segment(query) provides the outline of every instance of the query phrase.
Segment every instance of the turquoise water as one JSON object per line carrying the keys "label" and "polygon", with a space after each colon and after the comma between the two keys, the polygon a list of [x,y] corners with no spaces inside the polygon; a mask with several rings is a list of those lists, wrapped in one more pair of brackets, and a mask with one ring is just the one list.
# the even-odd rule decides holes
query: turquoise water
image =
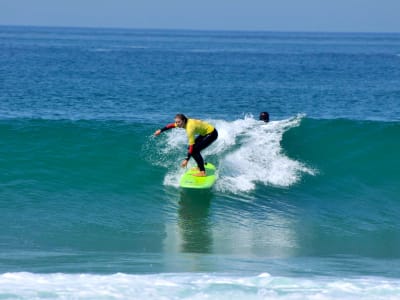
{"label": "turquoise water", "polygon": [[[105,299],[127,298],[170,299],[301,299],[315,297],[325,299],[396,299],[400,288],[400,188],[399,161],[400,145],[400,34],[357,34],[164,31],[12,27],[0,27],[0,229],[0,299],[62,298]],[[205,192],[181,191],[177,185],[182,171],[178,166],[186,151],[186,138],[183,130],[168,131],[156,139],[151,134],[171,120],[177,112],[208,120],[218,128],[220,138],[204,152],[205,159],[217,165],[219,178],[213,189]],[[271,122],[265,125],[257,120],[258,112],[270,111]]]}

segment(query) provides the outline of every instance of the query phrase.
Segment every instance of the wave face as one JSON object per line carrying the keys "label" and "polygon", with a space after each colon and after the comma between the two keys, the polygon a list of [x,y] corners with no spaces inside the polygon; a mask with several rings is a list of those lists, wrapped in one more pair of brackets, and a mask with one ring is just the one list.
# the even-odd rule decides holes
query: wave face
{"label": "wave face", "polygon": [[[215,125],[219,132],[219,139],[203,153],[206,159],[218,165],[219,177],[216,191],[234,193],[257,191],[257,187],[300,188],[311,193],[323,188],[325,197],[351,197],[358,195],[374,198],[378,193],[382,199],[395,199],[399,189],[395,183],[399,180],[397,153],[400,147],[397,137],[400,127],[398,122],[356,121],[339,119],[331,120],[310,119],[300,115],[289,119],[262,124],[250,116],[230,122],[222,120],[207,120]],[[183,170],[179,170],[179,162],[186,152],[186,135],[182,129],[171,130],[158,138],[152,137],[152,132],[161,125],[118,121],[80,121],[56,120],[8,119],[0,121],[2,162],[8,171],[2,174],[2,182],[12,189],[14,178],[18,183],[26,182],[25,188],[31,187],[58,190],[63,187],[102,190],[113,187],[120,191],[145,190],[147,185],[142,181],[133,181],[139,170],[150,177],[149,185],[162,169],[168,172],[163,180],[165,186],[176,186]]]}

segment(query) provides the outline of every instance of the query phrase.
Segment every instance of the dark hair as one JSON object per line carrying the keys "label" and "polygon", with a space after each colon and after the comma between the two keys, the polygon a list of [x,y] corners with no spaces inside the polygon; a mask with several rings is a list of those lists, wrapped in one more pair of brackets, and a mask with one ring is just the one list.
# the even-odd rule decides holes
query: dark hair
{"label": "dark hair", "polygon": [[259,120],[261,120],[265,122],[269,122],[269,113],[267,112],[261,112],[259,118]]}
{"label": "dark hair", "polygon": [[184,114],[176,114],[175,118],[179,118],[180,119],[186,124],[188,119]]}

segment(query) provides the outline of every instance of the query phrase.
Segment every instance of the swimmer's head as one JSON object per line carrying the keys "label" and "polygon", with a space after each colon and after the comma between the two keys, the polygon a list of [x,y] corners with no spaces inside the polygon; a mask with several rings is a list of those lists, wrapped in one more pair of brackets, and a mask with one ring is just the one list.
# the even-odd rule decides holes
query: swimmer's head
{"label": "swimmer's head", "polygon": [[267,112],[261,112],[259,118],[259,120],[261,120],[265,122],[269,122],[269,113]]}

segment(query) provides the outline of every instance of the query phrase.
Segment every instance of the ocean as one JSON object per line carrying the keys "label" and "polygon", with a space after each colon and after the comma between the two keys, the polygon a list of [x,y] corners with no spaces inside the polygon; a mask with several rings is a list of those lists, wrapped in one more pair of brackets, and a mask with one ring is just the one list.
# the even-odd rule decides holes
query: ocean
{"label": "ocean", "polygon": [[[0,26],[0,299],[400,299],[400,34],[358,33],[250,32],[77,28],[14,27]],[[202,153],[204,158],[218,167],[218,179],[211,191],[182,191],[177,184],[183,172],[179,165],[186,154],[187,140],[183,129],[171,130],[156,138],[154,131],[173,121],[176,112],[206,120],[218,128],[219,139]],[[258,113],[269,111],[270,123],[259,122]]]}

